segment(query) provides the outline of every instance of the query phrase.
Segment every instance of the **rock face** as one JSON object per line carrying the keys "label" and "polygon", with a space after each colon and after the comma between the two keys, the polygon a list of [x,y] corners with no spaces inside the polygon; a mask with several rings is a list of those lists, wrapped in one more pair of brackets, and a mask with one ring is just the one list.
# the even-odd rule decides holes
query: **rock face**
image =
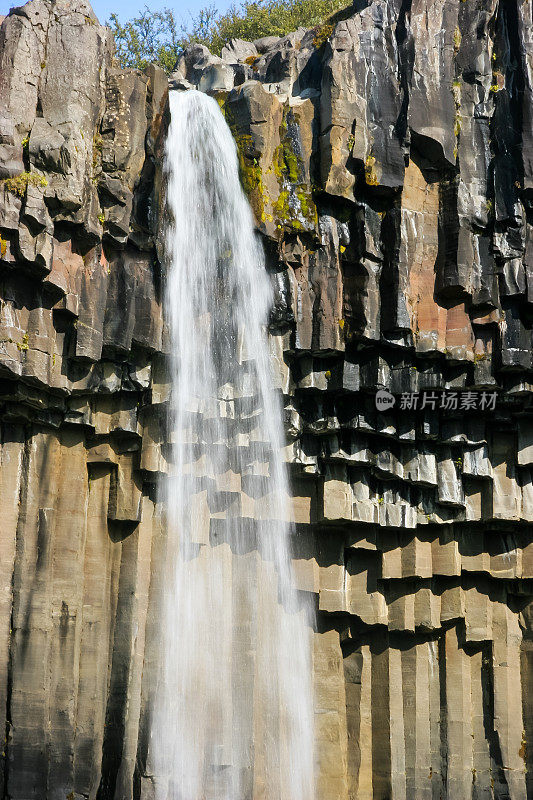
{"label": "rock face", "polygon": [[[236,138],[242,175],[267,252],[275,295],[270,332],[276,379],[285,401],[286,458],[293,486],[296,569],[300,589],[316,597],[315,674],[317,800],[525,799],[533,796],[533,535],[532,311],[533,307],[533,73],[532,4],[526,0],[360,1],[323,25],[278,39],[228,43],[220,60],[198,45],[185,51],[171,84],[214,93]],[[163,274],[156,247],[167,81],[161,70],[122,71],[113,63],[111,38],[84,0],[34,0],[6,16],[0,27],[0,708],[5,726],[0,785],[9,800],[152,798],[148,729],[157,650],[158,579],[165,528],[155,484],[167,465],[165,328],[161,305]],[[395,406],[379,411],[374,400],[377,386],[393,392]],[[202,499],[204,523],[219,512]]]}

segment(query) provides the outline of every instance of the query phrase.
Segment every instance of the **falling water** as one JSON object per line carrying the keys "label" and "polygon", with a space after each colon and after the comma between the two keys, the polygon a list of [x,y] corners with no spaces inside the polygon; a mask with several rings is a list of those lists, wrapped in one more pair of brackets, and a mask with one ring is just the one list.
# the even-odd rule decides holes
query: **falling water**
{"label": "falling water", "polygon": [[260,242],[254,230],[252,214],[239,182],[237,153],[232,135],[215,100],[197,91],[170,92],[171,121],[166,145],[167,203],[170,219],[167,238],[168,270],[166,299],[171,345],[172,395],[169,421],[173,446],[173,469],[165,485],[168,519],[168,548],[162,622],[161,672],[153,716],[151,746],[157,779],[156,800],[313,800],[313,746],[310,621],[308,612],[293,585],[289,551],[291,536],[289,491],[282,457],[283,439],[281,404],[273,385],[266,333],[271,293]]}

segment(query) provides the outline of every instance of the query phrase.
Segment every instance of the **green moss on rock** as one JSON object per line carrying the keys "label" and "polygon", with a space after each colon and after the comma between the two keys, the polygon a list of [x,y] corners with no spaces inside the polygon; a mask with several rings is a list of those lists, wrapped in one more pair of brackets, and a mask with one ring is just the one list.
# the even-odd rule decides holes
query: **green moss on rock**
{"label": "green moss on rock", "polygon": [[365,180],[368,186],[375,186],[379,183],[377,175],[375,168],[376,158],[370,152],[365,159]]}
{"label": "green moss on rock", "polygon": [[304,164],[296,146],[299,133],[298,118],[291,107],[285,106],[283,110],[282,120],[279,128],[280,142],[275,151],[273,160],[272,169],[277,178],[280,190],[278,200],[274,203],[273,210],[279,227],[286,227],[298,230],[314,228],[317,220],[316,208],[312,198],[312,190],[303,179],[305,174]]}
{"label": "green moss on rock", "polygon": [[28,185],[44,188],[49,184],[47,180],[44,176],[34,173],[24,172],[16,176],[2,180],[5,189],[21,197],[25,195]]}
{"label": "green moss on rock", "polygon": [[216,99],[232,132],[237,148],[241,184],[250,201],[258,222],[275,222],[278,228],[286,228],[300,231],[314,229],[317,222],[317,212],[312,196],[312,190],[305,180],[305,168],[298,146],[299,134],[298,117],[288,105],[284,107],[279,130],[280,142],[274,152],[271,163],[266,170],[266,174],[275,174],[279,188],[277,199],[270,198],[265,185],[263,170],[260,162],[261,154],[257,152],[255,142],[250,134],[242,131],[227,101],[228,93],[218,91]]}
{"label": "green moss on rock", "polygon": [[262,176],[262,170],[258,160],[260,155],[256,150],[251,134],[241,133],[227,102],[229,92],[217,92],[216,99],[236,142],[239,167],[239,172],[241,184],[249,199],[257,219],[261,221],[265,221],[264,200],[264,190]]}

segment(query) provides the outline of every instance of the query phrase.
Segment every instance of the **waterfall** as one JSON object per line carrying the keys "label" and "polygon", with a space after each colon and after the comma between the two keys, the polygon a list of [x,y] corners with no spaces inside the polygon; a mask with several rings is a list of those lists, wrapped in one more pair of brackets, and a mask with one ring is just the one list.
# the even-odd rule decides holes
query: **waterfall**
{"label": "waterfall", "polygon": [[161,667],[153,710],[150,745],[158,800],[313,800],[313,730],[310,611],[294,587],[290,557],[291,530],[289,490],[283,456],[282,406],[273,385],[266,330],[271,293],[260,240],[255,232],[251,210],[240,186],[236,145],[216,101],[198,91],[170,92],[171,119],[165,151],[168,213],[166,302],[171,350],[171,395],[169,421],[172,452],[170,473],[163,486],[168,518],[168,539],[162,607]]}

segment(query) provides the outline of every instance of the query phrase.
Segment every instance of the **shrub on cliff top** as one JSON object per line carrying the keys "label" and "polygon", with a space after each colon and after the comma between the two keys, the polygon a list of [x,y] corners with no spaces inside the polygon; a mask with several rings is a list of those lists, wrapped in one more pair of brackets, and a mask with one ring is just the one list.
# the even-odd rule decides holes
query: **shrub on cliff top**
{"label": "shrub on cliff top", "polygon": [[117,48],[117,58],[123,67],[144,68],[149,62],[156,62],[169,73],[183,50],[189,43],[199,43],[208,47],[213,54],[220,55],[224,44],[232,38],[238,38],[250,41],[266,36],[283,36],[301,26],[310,28],[322,24],[330,15],[349,4],[349,0],[245,0],[238,5],[233,5],[224,13],[219,13],[214,5],[205,7],[195,16],[191,15],[189,24],[179,24],[173,11],[167,8],[160,11],[151,11],[148,7],[138,16],[122,24],[114,13],[108,22],[113,32]]}

